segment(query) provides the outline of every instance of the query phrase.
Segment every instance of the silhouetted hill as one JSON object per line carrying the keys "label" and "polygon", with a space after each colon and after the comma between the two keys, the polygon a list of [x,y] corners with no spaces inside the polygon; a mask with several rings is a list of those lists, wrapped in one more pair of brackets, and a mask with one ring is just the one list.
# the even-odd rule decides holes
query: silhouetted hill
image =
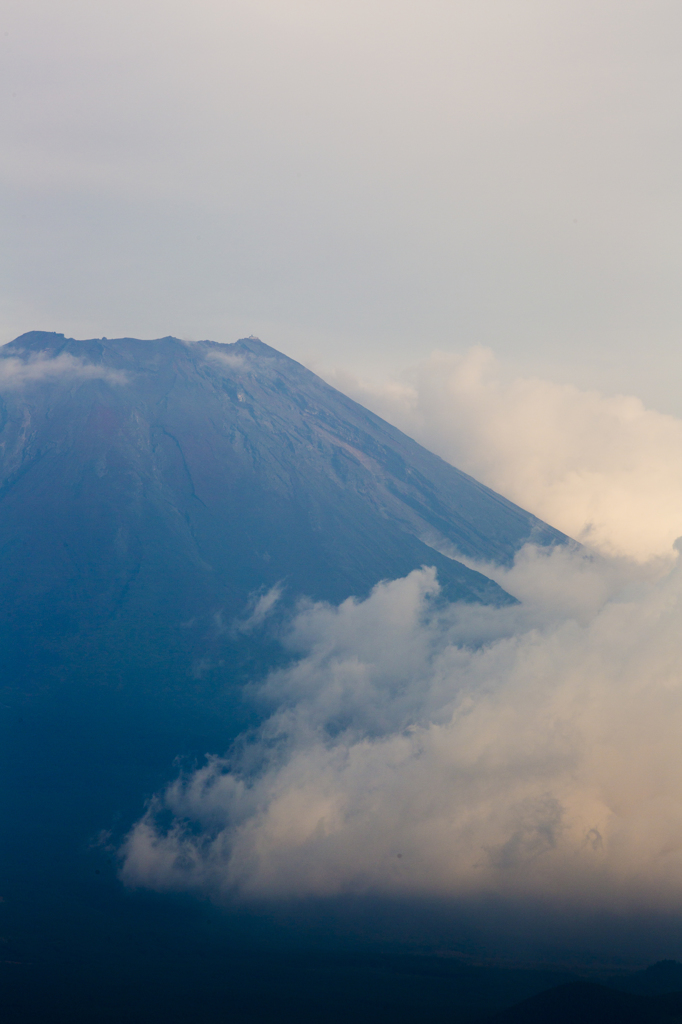
{"label": "silhouetted hill", "polygon": [[641,971],[621,977],[617,976],[606,980],[611,987],[633,992],[649,995],[655,995],[682,992],[682,963],[672,960],[662,960]]}
{"label": "silhouetted hill", "polygon": [[536,995],[490,1018],[489,1024],[671,1024],[682,1020],[677,1008],[682,1006],[678,1001],[672,1013],[673,1007],[654,998],[618,991],[605,986],[585,981],[572,981]]}

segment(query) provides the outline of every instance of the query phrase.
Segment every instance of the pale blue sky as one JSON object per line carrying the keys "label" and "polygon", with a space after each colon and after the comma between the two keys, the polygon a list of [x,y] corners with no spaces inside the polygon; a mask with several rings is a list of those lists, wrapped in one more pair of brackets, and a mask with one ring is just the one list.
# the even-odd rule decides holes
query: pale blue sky
{"label": "pale blue sky", "polygon": [[0,341],[37,327],[79,335],[181,336],[229,341],[251,333],[322,371],[335,367],[382,377],[436,347],[454,352],[483,342],[516,369],[607,391],[632,391],[660,409],[682,413],[682,197],[682,7],[666,0],[319,0],[5,0],[0,28],[2,247]]}

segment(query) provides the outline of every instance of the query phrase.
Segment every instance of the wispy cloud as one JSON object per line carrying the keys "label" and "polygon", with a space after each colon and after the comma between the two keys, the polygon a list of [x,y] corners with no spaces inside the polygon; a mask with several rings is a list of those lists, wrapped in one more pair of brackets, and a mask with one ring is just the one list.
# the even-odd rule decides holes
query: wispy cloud
{"label": "wispy cloud", "polygon": [[26,358],[16,355],[0,357],[0,388],[16,388],[28,383],[44,380],[61,378],[100,379],[116,384],[125,384],[128,378],[125,372],[104,366],[91,363],[67,353],[62,353],[54,358],[45,353],[36,353]]}
{"label": "wispy cloud", "polygon": [[233,626],[233,632],[238,633],[249,633],[261,627],[273,612],[281,598],[284,585],[280,582],[273,586],[266,592],[259,595],[254,595],[250,601],[249,612],[245,618],[236,621]]}
{"label": "wispy cloud", "polygon": [[246,359],[241,355],[212,349],[207,352],[205,357],[207,361],[213,362],[233,370],[243,368],[246,364]]}
{"label": "wispy cloud", "polygon": [[574,538],[608,554],[623,555],[643,561],[653,557],[671,557],[673,540],[682,533],[682,420],[646,408],[638,398],[620,395],[608,396],[541,379],[510,376],[487,348],[474,348],[462,357],[437,353],[386,386],[367,386],[347,375],[338,375],[335,384],[446,459]]}
{"label": "wispy cloud", "polygon": [[501,609],[438,604],[434,570],[425,569],[377,587],[367,600],[301,608],[286,642],[298,657],[290,667],[272,673],[257,694],[272,710],[259,732],[160,793],[126,841],[122,876],[130,884],[201,891],[217,897],[280,897],[366,893],[393,895],[539,897],[548,905],[616,909],[682,907],[682,764],[678,755],[682,720],[681,634],[682,570],[676,566],[661,579],[648,579],[642,570],[564,550],[544,551],[528,548],[504,576],[504,586],[525,596],[524,605]]}

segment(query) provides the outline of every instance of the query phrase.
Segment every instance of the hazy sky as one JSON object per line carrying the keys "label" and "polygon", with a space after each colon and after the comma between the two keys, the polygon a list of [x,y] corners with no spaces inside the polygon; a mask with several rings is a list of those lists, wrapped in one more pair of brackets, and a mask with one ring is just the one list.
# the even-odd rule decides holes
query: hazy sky
{"label": "hazy sky", "polygon": [[5,0],[0,27],[2,238],[1,341],[30,329],[53,329],[77,336],[164,335],[231,341],[251,333],[322,371],[337,367],[379,379],[437,348],[453,354],[483,343],[518,372],[605,390],[633,392],[662,411],[682,412],[681,205],[682,8],[671,0],[475,0],[59,0]]}

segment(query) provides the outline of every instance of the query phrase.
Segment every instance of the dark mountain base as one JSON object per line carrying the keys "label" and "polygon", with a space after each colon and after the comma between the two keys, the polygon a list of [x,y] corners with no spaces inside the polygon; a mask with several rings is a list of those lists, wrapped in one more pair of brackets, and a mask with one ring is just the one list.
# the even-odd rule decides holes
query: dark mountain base
{"label": "dark mountain base", "polygon": [[650,997],[615,991],[603,985],[580,981],[573,981],[532,997],[518,1005],[493,1016],[489,1024],[574,1024],[669,1024],[682,1020],[682,992],[663,996]]}
{"label": "dark mountain base", "polygon": [[121,1024],[201,1024],[307,1022],[386,1024],[572,1024],[671,1024],[682,1021],[682,992],[647,996],[620,991],[558,972],[464,966],[446,957],[282,947],[278,942],[258,943],[243,934],[228,941],[205,932],[188,913],[183,920],[188,931],[179,939],[176,920],[169,920],[159,913],[136,918],[134,930],[123,936],[113,921],[107,951],[94,952],[83,939],[78,963],[55,952],[53,963],[6,960],[0,967],[3,1024],[45,1021],[54,1024]]}
{"label": "dark mountain base", "polygon": [[682,965],[668,962],[640,972],[621,972],[613,977],[592,972],[590,981],[564,969],[523,969],[501,966],[474,966],[454,956],[407,952],[385,942],[372,945],[356,935],[333,939],[328,925],[321,932],[313,917],[288,920],[285,911],[224,910],[190,897],[122,891],[116,877],[116,862],[101,849],[83,849],[74,860],[80,877],[59,857],[59,843],[49,868],[37,853],[0,904],[0,1021],[5,1024],[45,1021],[54,1024],[215,1024],[355,1022],[362,1024],[528,1024],[569,1021],[584,1024],[663,1024],[682,1020]]}

